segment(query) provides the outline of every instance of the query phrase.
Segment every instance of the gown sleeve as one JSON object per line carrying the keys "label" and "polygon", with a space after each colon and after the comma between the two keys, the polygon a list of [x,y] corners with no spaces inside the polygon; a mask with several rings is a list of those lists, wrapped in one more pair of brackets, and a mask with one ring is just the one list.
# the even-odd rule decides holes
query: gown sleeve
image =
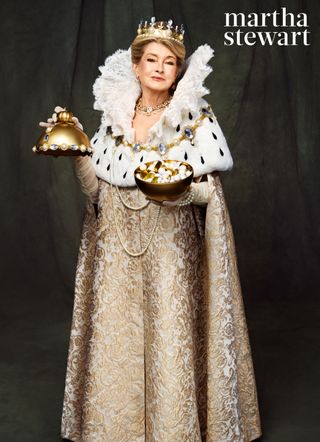
{"label": "gown sleeve", "polygon": [[82,190],[89,198],[93,203],[97,203],[98,193],[98,179],[94,168],[91,160],[88,156],[84,157],[80,156],[75,158],[75,171],[80,183]]}

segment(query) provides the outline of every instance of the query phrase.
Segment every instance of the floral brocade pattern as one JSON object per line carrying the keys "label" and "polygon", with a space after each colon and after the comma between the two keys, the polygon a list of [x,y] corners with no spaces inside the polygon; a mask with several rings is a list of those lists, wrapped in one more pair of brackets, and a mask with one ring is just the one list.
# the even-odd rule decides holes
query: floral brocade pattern
{"label": "floral brocade pattern", "polygon": [[[213,192],[207,209],[196,206],[162,207],[155,235],[146,253],[139,257],[130,257],[120,245],[115,226],[116,221],[128,250],[138,251],[144,246],[152,229],[157,209],[153,204],[138,212],[125,209],[113,188],[115,211],[112,210],[111,186],[101,180],[98,218],[90,204],[87,209],[78,261],[73,318],[69,351],[62,421],[62,436],[76,442],[244,442],[253,440],[261,434],[254,376],[240,288],[232,230],[218,174],[207,176]],[[121,188],[121,194],[128,203],[138,206],[141,195],[137,189]]]}

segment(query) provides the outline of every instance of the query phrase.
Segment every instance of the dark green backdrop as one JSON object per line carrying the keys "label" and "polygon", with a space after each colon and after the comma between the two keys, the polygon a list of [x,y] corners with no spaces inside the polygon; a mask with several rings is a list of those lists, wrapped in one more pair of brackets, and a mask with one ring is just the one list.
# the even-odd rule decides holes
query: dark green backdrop
{"label": "dark green backdrop", "polygon": [[[319,343],[319,214],[320,163],[319,128],[319,79],[320,55],[319,24],[320,10],[318,1],[190,0],[169,1],[47,0],[2,0],[0,8],[1,82],[1,230],[1,252],[0,437],[0,441],[58,441],[67,352],[73,297],[73,283],[84,201],[75,178],[71,160],[34,157],[31,149],[40,132],[38,121],[46,119],[56,105],[68,105],[78,116],[91,136],[99,122],[99,114],[93,110],[92,84],[105,57],[118,48],[127,48],[133,38],[140,17],[166,19],[171,18],[186,25],[189,52],[206,41],[215,48],[214,71],[207,83],[212,92],[209,99],[224,131],[234,158],[235,168],[222,176],[235,233],[240,272],[254,359],[265,442],[314,442],[319,440],[317,427],[320,417],[318,401],[320,390],[318,375],[320,368]],[[223,45],[224,12],[271,12],[285,5],[289,12],[308,12],[312,45],[308,47],[227,47]]]}

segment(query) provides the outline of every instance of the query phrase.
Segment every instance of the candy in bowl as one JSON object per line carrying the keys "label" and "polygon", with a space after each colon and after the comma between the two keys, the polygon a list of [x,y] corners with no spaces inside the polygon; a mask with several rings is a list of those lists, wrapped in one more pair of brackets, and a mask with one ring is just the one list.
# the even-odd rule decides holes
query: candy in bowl
{"label": "candy in bowl", "polygon": [[149,199],[157,201],[157,202],[170,201],[177,199],[183,195],[191,184],[193,177],[193,169],[191,165],[183,161],[171,160],[157,160],[142,164],[135,170],[134,175],[137,186]]}

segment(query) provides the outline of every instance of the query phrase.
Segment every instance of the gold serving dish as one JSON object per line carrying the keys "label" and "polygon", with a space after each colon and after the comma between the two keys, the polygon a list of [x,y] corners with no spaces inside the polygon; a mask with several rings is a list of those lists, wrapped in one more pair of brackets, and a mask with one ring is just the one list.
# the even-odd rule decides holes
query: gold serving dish
{"label": "gold serving dish", "polygon": [[[150,199],[159,202],[176,200],[184,194],[192,182],[193,176],[193,169],[191,165],[183,161],[171,160],[159,160],[145,163],[139,166],[134,172],[135,181],[139,189]],[[182,169],[184,173],[180,172]]]}
{"label": "gold serving dish", "polygon": [[37,141],[36,145],[32,149],[34,153],[55,156],[79,156],[92,155],[93,150],[90,145],[90,141],[88,137],[81,129],[77,127],[72,119],[73,114],[66,110],[57,114],[57,121],[54,126],[46,128]]}

